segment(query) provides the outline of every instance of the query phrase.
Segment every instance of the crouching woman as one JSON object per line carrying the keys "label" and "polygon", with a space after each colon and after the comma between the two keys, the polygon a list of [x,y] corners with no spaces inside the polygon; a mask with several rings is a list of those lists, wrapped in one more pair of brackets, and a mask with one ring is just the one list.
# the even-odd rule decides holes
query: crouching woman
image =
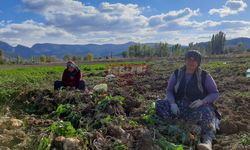
{"label": "crouching woman", "polygon": [[67,67],[64,71],[62,77],[62,81],[55,81],[54,84],[54,90],[58,90],[62,87],[63,88],[70,89],[74,89],[85,90],[85,83],[83,79],[82,81],[82,73],[79,67],[72,61],[68,61],[66,65]]}
{"label": "crouching woman", "polygon": [[167,88],[167,100],[160,100],[156,102],[156,113],[163,118],[166,119],[180,118],[184,120],[193,122],[201,127],[201,143],[197,145],[198,150],[212,150],[212,140],[215,138],[216,128],[218,125],[218,116],[215,109],[214,110],[213,104],[218,97],[219,93],[215,82],[209,73],[204,70],[200,69],[201,59],[201,53],[195,50],[189,50],[185,55],[185,65],[182,67],[174,71],[169,80]]}

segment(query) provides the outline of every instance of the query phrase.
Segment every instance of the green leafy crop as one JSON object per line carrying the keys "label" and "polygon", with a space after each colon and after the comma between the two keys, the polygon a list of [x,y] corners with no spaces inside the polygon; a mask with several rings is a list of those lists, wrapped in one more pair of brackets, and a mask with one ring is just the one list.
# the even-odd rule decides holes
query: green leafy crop
{"label": "green leafy crop", "polygon": [[113,96],[115,97],[110,96],[106,96],[105,98],[97,103],[97,109],[100,110],[104,110],[111,102],[112,101],[113,101],[121,105],[124,105],[124,100],[125,98],[121,96]]}
{"label": "green leafy crop", "polygon": [[42,137],[42,138],[38,145],[37,150],[50,150],[51,142],[51,140],[47,137],[46,136]]}
{"label": "green leafy crop", "polygon": [[76,130],[75,129],[72,125],[71,122],[67,122],[59,121],[60,122],[56,122],[52,124],[52,125],[48,127],[48,130],[59,136],[63,136],[68,137],[74,136],[76,134]]}

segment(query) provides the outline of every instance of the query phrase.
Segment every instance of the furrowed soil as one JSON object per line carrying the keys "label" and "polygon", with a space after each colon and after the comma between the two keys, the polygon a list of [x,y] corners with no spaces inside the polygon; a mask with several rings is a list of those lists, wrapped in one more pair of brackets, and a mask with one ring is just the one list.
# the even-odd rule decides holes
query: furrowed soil
{"label": "furrowed soil", "polygon": [[[95,92],[89,93],[78,91],[55,91],[51,90],[53,85],[47,85],[49,88],[26,89],[18,92],[14,100],[1,105],[0,130],[0,149],[92,149],[102,150],[109,149],[140,149],[145,150],[170,149],[191,149],[195,150],[200,137],[200,131],[198,126],[178,120],[169,121],[163,120],[156,115],[153,102],[159,99],[165,99],[165,92],[168,80],[172,72],[177,68],[182,66],[183,62],[178,59],[174,60],[166,60],[152,61],[145,63],[149,66],[146,73],[140,75],[122,76],[109,80],[105,80],[105,73],[88,73],[86,81],[90,92],[96,84],[105,83],[108,85],[108,92]],[[222,116],[221,121],[220,128],[213,143],[213,150],[246,150],[250,149],[250,78],[246,78],[246,71],[250,66],[250,58],[245,57],[235,58],[228,58],[224,57],[223,59],[212,59],[206,58],[201,67],[209,72],[216,82],[220,93],[220,97],[215,104]]]}

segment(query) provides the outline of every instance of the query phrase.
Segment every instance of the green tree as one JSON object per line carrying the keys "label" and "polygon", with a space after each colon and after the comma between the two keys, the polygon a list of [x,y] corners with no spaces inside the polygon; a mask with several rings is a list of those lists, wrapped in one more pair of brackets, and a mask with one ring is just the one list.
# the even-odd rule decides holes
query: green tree
{"label": "green tree", "polygon": [[240,51],[246,51],[246,48],[243,42],[241,42],[237,44],[237,49]]}
{"label": "green tree", "polygon": [[162,57],[162,54],[161,43],[156,43],[154,46],[155,56],[160,57]]}
{"label": "green tree", "polygon": [[192,41],[191,43],[189,43],[188,48],[189,50],[196,49],[194,47],[194,43]]}
{"label": "green tree", "polygon": [[132,46],[129,46],[128,52],[128,56],[131,57],[135,57],[135,48],[136,50],[135,45],[130,45]]}
{"label": "green tree", "polygon": [[164,57],[169,55],[169,52],[168,43],[164,42],[159,42],[161,43],[156,43],[153,48],[154,55],[158,57]]}
{"label": "green tree", "polygon": [[113,52],[111,50],[110,55],[111,60],[113,57]]}
{"label": "green tree", "polygon": [[148,50],[149,56],[150,57],[151,57],[155,55],[155,50],[151,47],[150,46]]}
{"label": "green tree", "polygon": [[2,49],[0,49],[0,59],[3,59],[4,57],[4,53]]}
{"label": "green tree", "polygon": [[140,44],[136,44],[135,47],[135,55],[136,57],[140,57],[141,55],[141,44],[139,43]]}
{"label": "green tree", "polygon": [[46,56],[46,62],[50,62],[48,63],[52,62],[55,62],[57,60],[55,56]]}
{"label": "green tree", "polygon": [[21,56],[17,56],[16,59],[16,64],[22,64],[23,62],[23,58]]}
{"label": "green tree", "polygon": [[163,53],[162,51],[164,57],[168,56],[169,54],[169,47],[167,42],[165,42],[164,44],[163,42],[162,49]]}
{"label": "green tree", "polygon": [[147,57],[151,57],[152,55],[151,51],[152,53],[152,48],[148,46],[146,46],[144,52],[144,56]]}
{"label": "green tree", "polygon": [[73,55],[71,60],[73,61],[77,61],[77,56],[74,55],[74,57]]}
{"label": "green tree", "polygon": [[[129,46],[128,50],[127,51],[127,56],[130,57],[150,57],[155,56],[160,57],[164,57],[169,55],[169,50],[168,43],[164,42],[159,42],[161,43],[157,43],[152,47],[151,47],[145,44],[136,44]],[[126,53],[124,51],[123,55],[124,57]]]}
{"label": "green tree", "polygon": [[88,53],[85,60],[89,61],[93,61],[94,57],[95,56],[91,53]]}
{"label": "green tree", "polygon": [[76,59],[76,61],[82,61],[83,60],[83,56],[77,56]]}
{"label": "green tree", "polygon": [[208,41],[208,46],[206,50],[207,55],[208,54],[211,54],[212,52],[212,45],[211,40],[209,43]]}
{"label": "green tree", "polygon": [[222,54],[224,50],[226,38],[226,35],[224,33],[220,31],[218,34],[212,36],[211,43],[211,47],[212,51],[210,52],[213,54]]}
{"label": "green tree", "polygon": [[145,54],[147,47],[147,45],[145,44],[143,44],[140,49],[140,57],[145,57],[146,55]]}
{"label": "green tree", "polygon": [[72,56],[68,54],[64,55],[63,59],[64,61],[68,61],[72,60]]}
{"label": "green tree", "polygon": [[123,51],[122,54],[123,58],[129,57],[128,56],[128,51]]}
{"label": "green tree", "polygon": [[38,56],[33,56],[32,59],[32,63],[39,63],[40,61],[40,57]]}
{"label": "green tree", "polygon": [[40,57],[40,61],[44,63],[45,61],[46,63],[47,57],[44,55],[43,55]]}
{"label": "green tree", "polygon": [[182,53],[182,49],[180,44],[176,44],[172,46],[172,51],[173,55],[178,56],[180,56]]}
{"label": "green tree", "polygon": [[4,53],[2,49],[0,49],[0,64],[2,64],[6,63],[6,61],[4,57]]}

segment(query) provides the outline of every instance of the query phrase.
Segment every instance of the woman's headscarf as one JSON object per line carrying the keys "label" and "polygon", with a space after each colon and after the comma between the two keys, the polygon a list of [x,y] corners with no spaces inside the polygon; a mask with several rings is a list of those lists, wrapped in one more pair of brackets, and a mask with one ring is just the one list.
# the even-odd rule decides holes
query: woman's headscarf
{"label": "woman's headscarf", "polygon": [[67,69],[69,67],[75,68],[73,69],[77,69],[75,70],[78,71],[81,69],[75,64],[76,63],[72,61],[68,61],[66,65],[67,65]]}
{"label": "woman's headscarf", "polygon": [[201,53],[199,51],[195,50],[190,50],[186,52],[185,56],[185,60],[192,57],[193,58],[197,61],[199,66],[200,66],[201,62]]}

